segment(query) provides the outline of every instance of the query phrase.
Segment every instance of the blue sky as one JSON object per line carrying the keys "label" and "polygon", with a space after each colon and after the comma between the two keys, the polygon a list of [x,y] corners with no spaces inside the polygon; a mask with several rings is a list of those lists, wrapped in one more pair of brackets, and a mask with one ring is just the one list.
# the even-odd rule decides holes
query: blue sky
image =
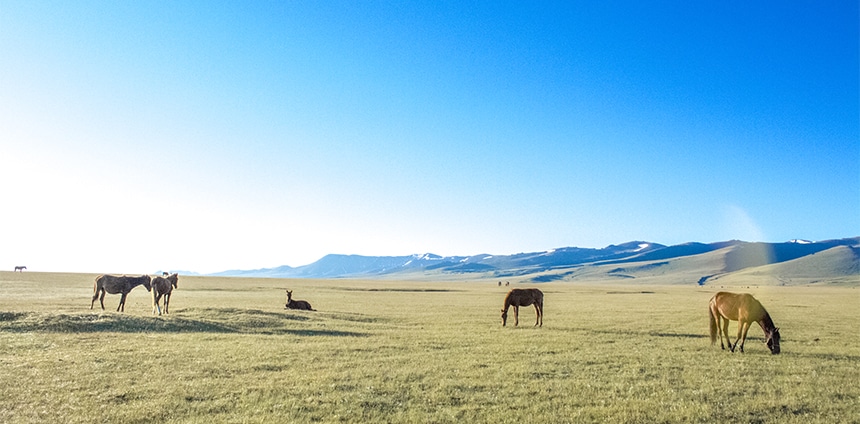
{"label": "blue sky", "polygon": [[640,239],[666,244],[740,239],[750,241],[820,240],[860,235],[860,111],[858,101],[858,2],[816,2],[680,4],[673,2],[339,2],[49,2],[0,0],[0,192],[3,196],[0,268],[27,264],[32,270],[131,273],[175,269],[203,272],[307,264],[329,253],[395,255],[430,252],[443,255],[506,254],[567,246],[598,247]]}

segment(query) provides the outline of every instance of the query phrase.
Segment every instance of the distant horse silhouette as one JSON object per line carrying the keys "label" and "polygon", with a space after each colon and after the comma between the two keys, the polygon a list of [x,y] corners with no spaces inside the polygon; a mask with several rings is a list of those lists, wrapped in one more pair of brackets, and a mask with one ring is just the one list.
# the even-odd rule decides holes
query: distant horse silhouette
{"label": "distant horse silhouette", "polygon": [[155,314],[157,310],[158,315],[163,314],[159,303],[162,297],[164,298],[164,314],[169,314],[169,303],[172,292],[172,290],[178,286],[178,274],[174,273],[166,277],[157,276],[152,278],[151,284],[152,288],[153,310],[153,314]]}
{"label": "distant horse silhouette", "polygon": [[27,267],[25,266],[15,266],[13,273],[14,272],[24,272],[22,271],[27,269]]}
{"label": "distant horse silhouette", "polygon": [[504,327],[506,325],[507,315],[509,307],[514,306],[515,326],[518,326],[518,307],[525,306],[534,305],[536,312],[537,318],[535,326],[542,326],[543,308],[543,301],[544,297],[542,292],[537,288],[521,289],[515,288],[510,291],[505,298],[504,307],[501,311],[501,316]]}
{"label": "distant horse silhouette", "polygon": [[[711,344],[715,344],[718,334],[720,338],[721,348],[724,349],[723,336],[728,344],[730,351],[734,352],[740,342],[739,351],[744,353],[744,344],[749,327],[753,322],[757,322],[765,333],[765,341],[772,354],[780,354],[780,337],[779,328],[775,327],[773,320],[759,301],[749,294],[738,294],[726,292],[719,292],[711,298],[709,305],[709,319]],[[738,321],[738,334],[735,343],[731,343],[728,333],[729,320]]]}
{"label": "distant horse silhouette", "polygon": [[309,302],[302,300],[292,300],[292,291],[286,289],[287,297],[287,302],[285,306],[286,309],[306,310],[311,311],[316,311],[311,306]]}
{"label": "distant horse silhouette", "polygon": [[[124,312],[124,306],[128,293],[134,288],[139,285],[143,285],[148,291],[151,291],[151,277],[147,275],[137,277],[125,276],[102,275],[96,278],[94,286],[94,293],[91,304],[91,309],[93,309],[95,300],[99,298],[102,309],[104,310],[104,301],[105,293],[116,294],[121,293],[121,299],[117,309],[118,313],[120,311]],[[98,296],[101,291],[101,297]]]}

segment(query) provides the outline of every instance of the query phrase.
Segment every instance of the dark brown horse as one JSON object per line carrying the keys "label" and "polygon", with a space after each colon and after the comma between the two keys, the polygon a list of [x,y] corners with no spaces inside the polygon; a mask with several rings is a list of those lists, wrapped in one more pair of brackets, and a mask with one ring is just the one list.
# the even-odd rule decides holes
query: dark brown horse
{"label": "dark brown horse", "polygon": [[[96,278],[94,286],[94,293],[91,304],[91,310],[96,299],[99,298],[102,309],[104,310],[104,301],[105,293],[116,294],[121,293],[121,299],[117,309],[118,313],[120,311],[124,312],[124,306],[128,293],[134,288],[139,285],[143,285],[148,291],[151,291],[151,277],[147,275],[137,277],[125,276],[102,275]],[[98,296],[101,291],[101,297]]]}
{"label": "dark brown horse", "polygon": [[543,294],[540,290],[535,288],[523,289],[514,288],[507,295],[504,302],[504,307],[501,311],[503,326],[506,326],[507,313],[510,306],[514,307],[515,325],[518,326],[518,308],[521,306],[528,306],[533,304],[536,310],[537,318],[535,326],[542,326],[543,308]]}
{"label": "dark brown horse", "polygon": [[14,271],[15,272],[24,272],[22,271],[27,269],[27,267],[25,266],[15,266]]}
{"label": "dark brown horse", "polygon": [[286,289],[287,297],[287,302],[285,306],[286,309],[306,310],[311,311],[316,311],[311,306],[309,302],[302,300],[292,300],[292,291]]}
{"label": "dark brown horse", "polygon": [[162,295],[164,299],[164,314],[169,314],[169,303],[172,292],[172,290],[178,286],[178,274],[174,273],[166,277],[157,276],[152,278],[151,287],[152,285],[153,314],[157,313],[161,315],[162,311],[159,305]]}
{"label": "dark brown horse", "polygon": [[[744,344],[749,327],[753,322],[757,322],[765,333],[765,341],[772,354],[780,354],[780,337],[779,328],[775,327],[773,320],[759,301],[749,294],[739,294],[724,292],[719,292],[710,299],[709,308],[710,335],[712,346],[716,341],[716,337],[720,337],[721,348],[724,349],[723,336],[728,344],[730,351],[734,352],[740,342],[739,351],[744,353]],[[735,343],[731,343],[728,333],[729,320],[738,321],[738,334]]]}

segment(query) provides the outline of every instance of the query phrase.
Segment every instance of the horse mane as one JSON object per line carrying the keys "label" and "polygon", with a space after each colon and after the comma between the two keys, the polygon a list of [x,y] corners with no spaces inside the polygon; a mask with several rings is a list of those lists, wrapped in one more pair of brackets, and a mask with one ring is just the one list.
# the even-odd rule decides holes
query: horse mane
{"label": "horse mane", "polygon": [[504,300],[504,311],[507,311],[511,305],[511,303],[513,291],[509,291],[511,292],[508,292]]}

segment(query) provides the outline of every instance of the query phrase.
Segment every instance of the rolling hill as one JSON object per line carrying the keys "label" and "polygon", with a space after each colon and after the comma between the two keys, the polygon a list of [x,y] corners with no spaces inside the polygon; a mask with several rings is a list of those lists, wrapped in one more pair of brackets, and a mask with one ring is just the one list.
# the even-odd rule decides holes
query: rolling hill
{"label": "rolling hill", "polygon": [[391,278],[412,280],[493,279],[537,282],[560,281],[636,281],[669,284],[736,284],[755,281],[749,284],[803,284],[819,282],[860,283],[860,237],[814,242],[795,240],[783,243],[753,243],[734,240],[714,243],[688,243],[671,246],[642,241],[636,241],[599,248],[564,247],[547,251],[507,255],[441,256],[427,253],[405,256],[370,256],[330,254],[311,264],[298,267],[285,266],[253,270],[233,270],[212,274],[216,276],[294,278]]}

